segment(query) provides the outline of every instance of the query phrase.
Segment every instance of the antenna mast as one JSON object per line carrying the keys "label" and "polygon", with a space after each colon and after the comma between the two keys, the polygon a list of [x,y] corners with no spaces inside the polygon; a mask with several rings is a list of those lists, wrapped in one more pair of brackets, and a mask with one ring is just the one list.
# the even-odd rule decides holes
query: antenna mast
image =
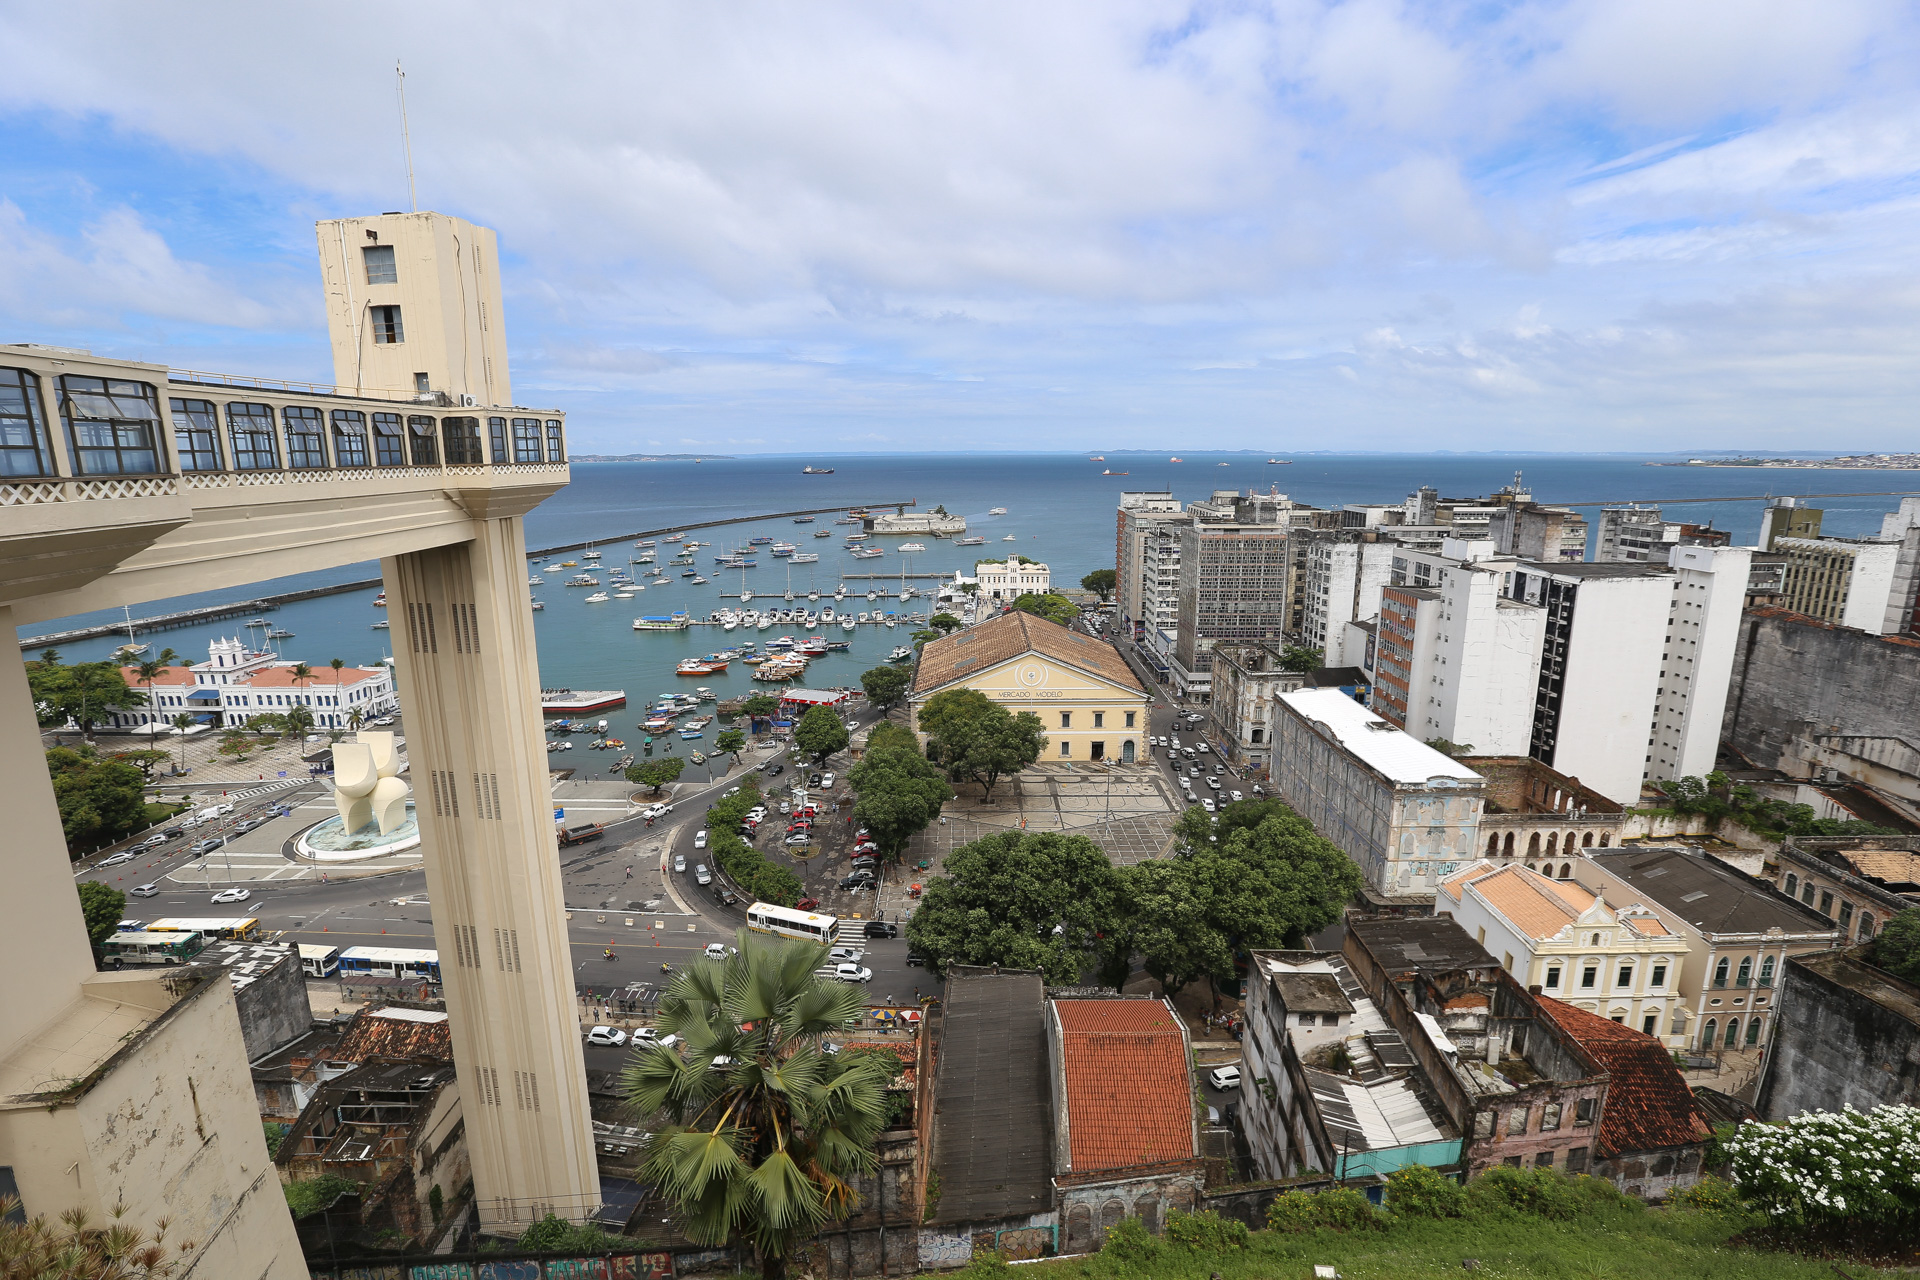
{"label": "antenna mast", "polygon": [[400,63],[396,59],[396,79],[409,191],[410,210],[417,213],[417,199],[406,106],[404,85],[405,75]]}

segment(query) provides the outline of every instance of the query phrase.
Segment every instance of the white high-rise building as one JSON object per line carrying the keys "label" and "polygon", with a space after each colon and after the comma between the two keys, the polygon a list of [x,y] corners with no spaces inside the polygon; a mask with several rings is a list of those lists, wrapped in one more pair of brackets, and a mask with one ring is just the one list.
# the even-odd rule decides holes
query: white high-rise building
{"label": "white high-rise building", "polygon": [[1743,547],[1674,546],[1669,553],[1674,578],[1646,776],[1657,781],[1688,776],[1703,776],[1714,769],[1753,551]]}

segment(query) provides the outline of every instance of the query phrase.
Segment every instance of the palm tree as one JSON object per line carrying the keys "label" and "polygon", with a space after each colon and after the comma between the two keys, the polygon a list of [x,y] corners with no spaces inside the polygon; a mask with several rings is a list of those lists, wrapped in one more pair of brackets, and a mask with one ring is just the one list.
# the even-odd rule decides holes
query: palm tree
{"label": "palm tree", "polygon": [[303,738],[306,733],[314,727],[315,718],[311,709],[303,704],[296,704],[288,709],[281,717],[288,735],[297,739]]}
{"label": "palm tree", "polygon": [[845,1219],[856,1205],[852,1178],[877,1169],[874,1147],[886,1118],[883,1071],[869,1058],[824,1053],[821,1038],[854,1022],[863,1003],[858,987],[816,977],[827,949],[804,941],[767,942],[742,931],[737,953],[723,961],[703,960],[678,973],[659,1009],[658,1027],[685,1040],[685,1054],[657,1046],[634,1053],[622,1073],[621,1088],[633,1115],[663,1113],[667,1122],[648,1143],[645,1176],[675,1207],[685,1236],[716,1247],[739,1235],[754,1245],[768,1280],[782,1276],[790,1253],[829,1221]]}
{"label": "palm tree", "polygon": [[346,719],[350,729],[356,731],[360,728],[364,720],[364,715],[362,710],[356,707],[348,711]]}
{"label": "palm tree", "polygon": [[153,705],[152,684],[157,675],[171,665],[179,656],[169,647],[163,649],[157,657],[139,662],[136,668],[140,684],[144,685],[149,708]]}
{"label": "palm tree", "polygon": [[196,722],[191,715],[183,713],[174,716],[170,722],[172,728],[181,732],[178,747],[177,763],[180,769],[184,772],[184,746],[187,731],[194,727]]}

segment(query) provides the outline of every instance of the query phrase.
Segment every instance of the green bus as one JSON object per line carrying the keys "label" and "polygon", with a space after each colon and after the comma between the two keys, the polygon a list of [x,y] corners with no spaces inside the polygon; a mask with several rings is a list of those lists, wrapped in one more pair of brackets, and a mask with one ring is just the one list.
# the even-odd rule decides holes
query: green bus
{"label": "green bus", "polygon": [[135,964],[178,964],[191,959],[204,949],[205,939],[201,933],[189,931],[169,932],[142,930],[115,933],[102,943],[100,949],[106,960],[119,962],[113,967]]}

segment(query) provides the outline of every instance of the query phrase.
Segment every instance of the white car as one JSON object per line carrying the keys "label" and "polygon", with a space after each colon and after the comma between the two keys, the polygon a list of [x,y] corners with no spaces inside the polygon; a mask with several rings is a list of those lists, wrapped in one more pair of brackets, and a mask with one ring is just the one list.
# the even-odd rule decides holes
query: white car
{"label": "white car", "polygon": [[391,716],[383,716],[373,720],[371,723],[377,727],[381,727],[393,725],[396,721],[395,717]]}
{"label": "white car", "polygon": [[830,952],[831,961],[858,964],[864,957],[864,953],[861,949],[846,947],[835,947]]}
{"label": "white car", "polygon": [[121,865],[133,860],[136,855],[134,851],[130,849],[113,854],[96,865],[99,868],[103,868]]}
{"label": "white car", "polygon": [[1237,790],[1229,792],[1231,802],[1238,803],[1243,800],[1243,796],[1241,792]]}
{"label": "white car", "polygon": [[1238,1089],[1241,1081],[1241,1069],[1236,1063],[1224,1066],[1217,1067],[1208,1073],[1207,1081],[1215,1090],[1228,1091]]}
{"label": "white car", "polygon": [[707,842],[708,832],[703,829],[696,832],[694,839],[694,849],[703,849],[707,847]]}
{"label": "white car", "polygon": [[595,1026],[586,1034],[586,1042],[591,1045],[617,1047],[625,1045],[628,1037],[624,1030],[603,1026]]}
{"label": "white car", "polygon": [[128,890],[129,896],[148,897],[157,896],[160,888],[157,884],[150,883],[143,885],[136,886]]}
{"label": "white car", "polygon": [[640,1028],[633,1032],[632,1041],[635,1046],[648,1045],[666,1048],[671,1048],[680,1043],[680,1038],[672,1034],[661,1035],[655,1028]]}
{"label": "white car", "polygon": [[695,865],[694,875],[697,885],[706,886],[711,883],[712,877],[706,865],[704,863]]}
{"label": "white car", "polygon": [[1216,812],[1216,804],[1211,796],[1201,797],[1201,803],[1207,813],[1212,814]]}
{"label": "white car", "polygon": [[708,944],[704,950],[704,958],[724,960],[730,956],[737,953],[737,949],[726,944],[716,942]]}
{"label": "white car", "polygon": [[223,817],[232,813],[235,808],[235,804],[231,802],[226,802],[214,807],[215,815]]}
{"label": "white car", "polygon": [[832,772],[827,772],[822,775],[820,785],[823,790],[832,788],[835,782],[836,775]]}
{"label": "white car", "polygon": [[871,969],[852,963],[841,963],[836,965],[832,976],[843,982],[856,982],[863,983],[871,981],[872,977]]}
{"label": "white car", "polygon": [[687,862],[684,853],[680,853],[676,852],[673,857],[673,870],[677,873],[684,873],[687,868]]}
{"label": "white car", "polygon": [[251,895],[247,888],[236,886],[212,896],[211,901],[216,904],[242,902],[249,900]]}

